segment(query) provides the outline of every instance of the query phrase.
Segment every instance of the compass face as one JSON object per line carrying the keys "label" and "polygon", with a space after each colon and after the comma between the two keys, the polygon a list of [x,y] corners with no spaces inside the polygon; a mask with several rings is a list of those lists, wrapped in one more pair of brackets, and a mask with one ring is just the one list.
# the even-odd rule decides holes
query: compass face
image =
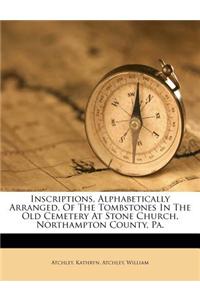
{"label": "compass face", "polygon": [[116,73],[106,78],[97,85],[90,98],[87,109],[86,116],[86,131],[91,147],[96,154],[107,166],[120,173],[132,176],[141,176],[153,173],[160,169],[168,163],[175,153],[180,143],[182,135],[182,118],[180,108],[175,97],[169,89],[161,82],[149,74],[136,71],[126,71]]}

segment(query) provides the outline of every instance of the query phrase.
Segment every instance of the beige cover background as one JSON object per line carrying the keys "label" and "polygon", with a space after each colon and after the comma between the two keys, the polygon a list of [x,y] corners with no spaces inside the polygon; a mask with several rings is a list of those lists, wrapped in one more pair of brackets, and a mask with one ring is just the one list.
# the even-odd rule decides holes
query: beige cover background
{"label": "beige cover background", "polygon": [[[200,250],[196,249],[0,249],[0,260],[1,280],[158,280],[200,280]],[[86,265],[53,265],[51,260],[57,260],[74,261],[78,260],[87,261],[124,261],[128,260],[149,261],[149,265],[98,265],[94,264]]]}

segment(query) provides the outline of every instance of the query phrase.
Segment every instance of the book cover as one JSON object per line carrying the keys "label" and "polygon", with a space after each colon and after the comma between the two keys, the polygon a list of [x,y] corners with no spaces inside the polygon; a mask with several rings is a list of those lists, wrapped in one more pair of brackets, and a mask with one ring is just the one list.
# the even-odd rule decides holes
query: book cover
{"label": "book cover", "polygon": [[134,280],[200,280],[199,260],[199,236],[200,146],[199,123],[200,108],[198,90],[200,67],[199,53],[200,37],[200,21],[185,21],[1,21],[1,91],[2,95],[1,112],[1,164],[0,221],[1,229],[0,280]]}

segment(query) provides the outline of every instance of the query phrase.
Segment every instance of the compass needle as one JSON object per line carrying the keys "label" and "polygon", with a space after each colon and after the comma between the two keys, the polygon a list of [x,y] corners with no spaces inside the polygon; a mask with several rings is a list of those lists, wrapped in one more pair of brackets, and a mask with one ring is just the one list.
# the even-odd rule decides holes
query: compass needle
{"label": "compass needle", "polygon": [[140,108],[140,85],[138,81],[136,91],[135,101],[132,112],[130,123],[130,127],[132,130],[132,158],[133,163],[135,163],[136,153],[137,143],[139,135],[142,125],[142,120]]}
{"label": "compass needle", "polygon": [[[109,73],[98,83],[89,100],[86,112],[86,130],[88,139],[92,148],[99,158],[110,168],[120,173],[132,176],[141,176],[151,174],[164,167],[172,158],[176,152],[180,144],[182,138],[184,125],[183,108],[178,95],[181,93],[175,93],[167,83],[167,79],[174,80],[174,69],[167,67],[162,60],[162,72],[148,66],[140,65],[130,65],[117,68]],[[166,72],[166,68],[173,70],[173,74]],[[173,81],[176,86],[177,82]],[[180,87],[177,85],[176,90]]]}
{"label": "compass needle", "polygon": [[132,162],[135,163],[136,150],[137,146],[138,139],[139,135],[139,131],[137,132],[132,133]]}

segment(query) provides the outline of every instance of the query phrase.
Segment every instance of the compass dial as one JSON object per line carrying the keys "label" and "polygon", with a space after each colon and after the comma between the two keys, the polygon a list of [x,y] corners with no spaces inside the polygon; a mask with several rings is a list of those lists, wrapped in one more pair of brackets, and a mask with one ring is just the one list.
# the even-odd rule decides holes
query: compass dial
{"label": "compass dial", "polygon": [[126,175],[135,176],[141,176],[153,173],[167,164],[175,153],[180,143],[182,135],[182,118],[180,108],[177,100],[168,87],[151,75],[140,72],[131,71],[119,72],[107,77],[98,84],[91,96],[88,104],[86,116],[86,130],[89,141],[92,148],[99,158],[108,166],[118,172]]}

